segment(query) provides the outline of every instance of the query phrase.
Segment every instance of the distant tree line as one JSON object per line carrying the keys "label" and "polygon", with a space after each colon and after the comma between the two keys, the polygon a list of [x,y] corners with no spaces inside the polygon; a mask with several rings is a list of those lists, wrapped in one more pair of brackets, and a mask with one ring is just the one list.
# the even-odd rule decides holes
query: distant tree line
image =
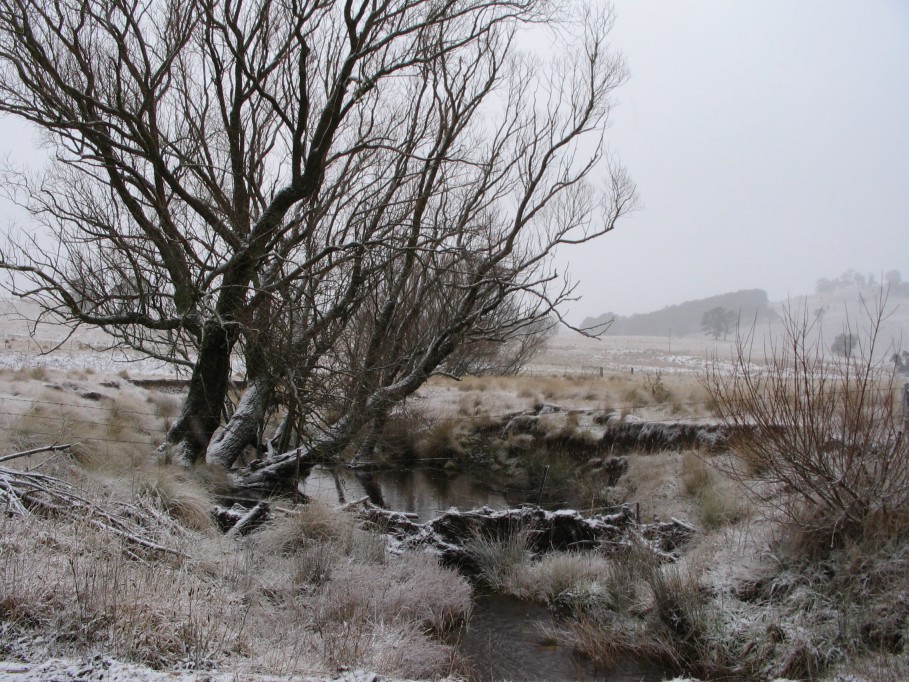
{"label": "distant tree line", "polygon": [[658,336],[670,334],[680,336],[697,333],[703,329],[704,317],[708,312],[717,308],[733,311],[736,318],[747,324],[768,319],[773,315],[766,291],[759,289],[752,289],[722,294],[666,307],[658,311],[624,317],[609,313],[585,319],[581,326],[594,331],[611,335],[648,336]]}
{"label": "distant tree line", "polygon": [[909,296],[909,283],[902,280],[900,270],[890,270],[883,277],[881,283],[873,273],[864,274],[850,269],[833,279],[823,278],[816,281],[816,293],[823,294],[855,288],[861,289],[868,288],[875,288],[882,285],[889,291],[890,295]]}

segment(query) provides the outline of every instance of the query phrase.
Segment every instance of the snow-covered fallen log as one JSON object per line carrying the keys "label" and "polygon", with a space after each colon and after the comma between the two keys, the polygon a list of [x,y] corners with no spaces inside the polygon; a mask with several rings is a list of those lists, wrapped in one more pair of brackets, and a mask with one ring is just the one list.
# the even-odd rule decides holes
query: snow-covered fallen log
{"label": "snow-covered fallen log", "polygon": [[504,539],[517,532],[526,532],[528,540],[528,549],[537,555],[553,551],[572,551],[589,550],[614,551],[633,546],[645,548],[664,560],[676,560],[674,550],[690,538],[696,531],[690,524],[677,520],[645,524],[638,523],[630,507],[622,506],[616,513],[586,517],[573,510],[546,511],[534,505],[497,511],[486,507],[469,511],[451,510],[431,521],[418,523],[401,513],[383,509],[367,501],[362,501],[359,516],[393,538],[397,550],[428,549],[439,553],[445,563],[469,570],[473,564],[468,545],[477,536],[495,539]]}

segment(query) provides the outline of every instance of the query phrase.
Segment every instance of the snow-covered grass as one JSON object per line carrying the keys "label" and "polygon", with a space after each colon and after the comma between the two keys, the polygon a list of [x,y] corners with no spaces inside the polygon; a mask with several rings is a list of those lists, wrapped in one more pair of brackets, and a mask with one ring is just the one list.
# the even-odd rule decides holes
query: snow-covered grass
{"label": "snow-covered grass", "polygon": [[[263,532],[236,541],[211,528],[199,530],[178,523],[161,529],[160,540],[180,555],[147,555],[141,560],[129,555],[123,542],[91,524],[37,516],[3,518],[0,523],[0,639],[4,656],[36,661],[52,656],[87,657],[100,654],[157,668],[217,668],[279,675],[329,673],[339,666],[362,667],[396,677],[438,678],[451,672],[453,650],[426,633],[444,631],[465,616],[470,607],[470,585],[428,555],[386,556],[383,542],[356,528],[343,512],[324,510],[322,521],[314,521],[311,510],[291,511],[287,524],[310,534],[305,539],[275,543],[274,535]],[[114,491],[109,478],[103,486],[75,472],[84,495],[104,505],[121,495],[133,500],[126,485]],[[314,552],[323,554],[322,571],[313,570]],[[58,462],[54,473],[65,476],[67,467]],[[155,495],[148,502],[161,502]]]}
{"label": "snow-covered grass", "polygon": [[[71,455],[38,455],[15,463],[69,478],[94,500],[143,499],[176,523],[161,530],[184,558],[129,559],[117,542],[85,524],[45,518],[3,518],[0,545],[0,646],[6,658],[85,657],[100,653],[159,666],[214,664],[244,674],[331,676],[343,664],[398,676],[439,677],[456,667],[451,650],[425,633],[446,628],[469,610],[469,589],[462,579],[425,557],[388,557],[383,540],[362,530],[351,518],[323,505],[294,508],[279,521],[243,540],[226,539],[212,526],[206,512],[224,474],[202,466],[191,472],[156,465],[149,456],[179,409],[179,397],[135,386],[129,379],[159,370],[140,364],[123,365],[92,351],[77,336],[66,343],[63,355],[36,356],[34,342],[12,328],[0,349],[0,389],[0,429],[5,453],[58,441],[76,443]],[[637,557],[558,554],[530,563],[520,542],[483,548],[500,588],[571,614],[558,636],[602,663],[625,651],[662,658],[701,674],[736,671],[750,679],[842,675],[871,682],[906,678],[909,670],[909,557],[905,531],[886,534],[886,544],[849,544],[819,560],[800,554],[799,539],[781,534],[766,511],[747,504],[740,488],[714,468],[715,453],[628,453],[629,471],[609,493],[609,501],[639,503],[643,520],[684,518],[700,528],[676,567],[654,566]],[[545,404],[559,405],[562,411],[540,418],[546,433],[602,433],[609,414],[678,419],[713,419],[711,403],[695,377],[717,353],[715,368],[731,367],[732,344],[697,338],[655,339],[557,337],[525,376],[432,380],[408,406],[427,431],[413,442],[415,452],[462,448],[458,436],[466,427]],[[63,662],[46,673],[65,679]]]}

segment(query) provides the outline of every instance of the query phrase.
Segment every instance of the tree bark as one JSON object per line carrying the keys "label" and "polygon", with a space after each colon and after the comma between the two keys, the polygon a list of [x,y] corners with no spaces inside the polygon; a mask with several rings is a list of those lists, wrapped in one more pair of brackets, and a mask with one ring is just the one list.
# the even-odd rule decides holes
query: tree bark
{"label": "tree bark", "polygon": [[353,465],[365,464],[369,462],[373,456],[380,437],[387,421],[387,413],[380,413],[373,421],[369,428],[367,433],[351,463]]}
{"label": "tree bark", "polygon": [[273,390],[272,382],[266,377],[260,377],[250,382],[230,420],[211,442],[207,449],[206,462],[228,469],[232,467],[247,445],[256,443],[260,426],[270,403]]}
{"label": "tree bark", "polygon": [[202,339],[188,388],[188,392],[180,415],[168,432],[164,443],[158,450],[158,454],[164,456],[168,454],[175,462],[188,466],[202,461],[212,436],[220,424],[223,402],[227,394],[230,369],[230,359],[234,338],[233,334],[223,325],[214,321],[207,321],[204,327]]}

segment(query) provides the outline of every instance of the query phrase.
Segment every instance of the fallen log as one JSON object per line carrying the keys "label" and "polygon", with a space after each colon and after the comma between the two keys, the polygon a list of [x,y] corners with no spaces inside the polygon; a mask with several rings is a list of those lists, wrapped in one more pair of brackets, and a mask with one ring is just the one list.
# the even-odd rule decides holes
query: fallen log
{"label": "fallen log", "polygon": [[638,524],[632,509],[625,504],[612,514],[585,517],[575,510],[548,511],[529,505],[513,509],[495,510],[485,507],[469,511],[452,510],[428,522],[418,523],[400,513],[383,509],[364,500],[358,515],[375,528],[393,538],[393,548],[397,551],[427,549],[438,553],[444,562],[467,572],[475,570],[475,562],[471,556],[470,541],[477,537],[503,540],[518,532],[526,532],[529,551],[537,555],[553,551],[587,550],[614,551],[631,547],[646,548],[663,561],[674,561],[678,557],[673,552],[696,532],[695,527],[675,519],[664,523]]}
{"label": "fallen log", "polygon": [[235,491],[252,491],[258,493],[270,493],[277,490],[286,490],[293,485],[296,478],[316,465],[320,460],[315,448],[305,448],[301,447],[283,454],[277,455],[266,460],[256,460],[245,467],[231,472],[232,486]]}
{"label": "fallen log", "polygon": [[227,537],[234,537],[240,535],[244,535],[263,523],[270,516],[270,508],[267,502],[261,501],[245,513],[233,526],[227,533]]}

